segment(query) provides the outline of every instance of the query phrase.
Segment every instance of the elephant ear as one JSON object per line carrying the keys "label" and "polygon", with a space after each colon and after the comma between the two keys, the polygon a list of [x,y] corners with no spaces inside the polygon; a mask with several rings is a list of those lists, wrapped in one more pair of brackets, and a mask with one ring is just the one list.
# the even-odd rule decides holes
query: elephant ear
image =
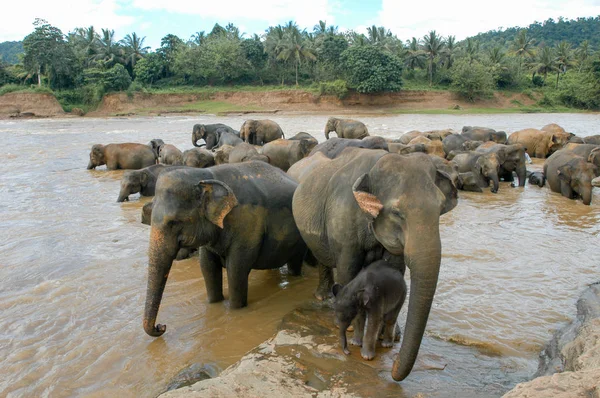
{"label": "elephant ear", "polygon": [[570,183],[571,181],[571,166],[568,164],[567,164],[560,166],[557,170],[557,174],[560,180]]}
{"label": "elephant ear", "polygon": [[313,146],[309,140],[301,139],[299,142],[300,153],[302,157],[306,157],[310,152],[312,150]]}
{"label": "elephant ear", "polygon": [[353,194],[357,203],[361,209],[371,220],[375,219],[383,208],[383,205],[375,195],[371,193],[369,174],[364,174],[357,179],[352,188]]}
{"label": "elephant ear", "polygon": [[443,171],[437,170],[435,184],[440,190],[444,197],[439,199],[441,199],[441,210],[440,215],[444,214],[450,211],[455,208],[458,202],[457,189],[449,175]]}
{"label": "elephant ear", "polygon": [[234,207],[238,205],[238,201],[234,193],[227,185],[220,181],[216,180],[204,180],[199,182],[198,187],[200,190],[200,207],[203,211],[206,218],[212,223],[223,229],[224,225],[223,223],[224,219]]}
{"label": "elephant ear", "polygon": [[142,171],[140,175],[140,182],[141,186],[147,186],[148,184],[148,178],[149,180],[148,172],[146,171]]}

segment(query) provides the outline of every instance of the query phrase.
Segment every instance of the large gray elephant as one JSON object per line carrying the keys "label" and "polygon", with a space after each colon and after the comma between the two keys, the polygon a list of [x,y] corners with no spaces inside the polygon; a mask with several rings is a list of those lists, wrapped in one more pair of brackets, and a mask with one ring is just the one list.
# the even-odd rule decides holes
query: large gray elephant
{"label": "large gray elephant", "polygon": [[163,293],[172,264],[180,248],[200,248],[200,265],[206,287],[208,301],[212,303],[224,300],[223,289],[223,267],[227,273],[230,308],[246,307],[248,300],[248,277],[251,269],[275,269],[287,264],[290,274],[299,275],[307,249],[295,224],[292,212],[292,199],[297,183],[279,169],[262,162],[250,162],[239,164],[228,164],[202,169],[193,168],[165,173],[159,177],[152,211],[149,250],[148,282],[143,320],[143,328],[149,336],[159,337],[167,330],[165,325],[155,324]]}
{"label": "large gray elephant", "polygon": [[121,180],[121,186],[117,201],[118,202],[122,202],[130,200],[128,196],[139,192],[141,196],[154,196],[156,183],[159,175],[164,172],[181,168],[184,166],[169,166],[161,164],[156,164],[140,170],[125,171]]}
{"label": "large gray elephant", "polygon": [[249,119],[243,123],[240,129],[240,138],[242,138],[244,142],[254,145],[262,145],[280,138],[285,138],[284,134],[280,126],[276,122],[267,119],[263,120],[257,120]]}
{"label": "large gray elephant", "polygon": [[310,140],[293,140],[279,139],[265,144],[262,148],[262,154],[267,157],[270,164],[283,170],[286,171],[294,164],[309,155],[311,151],[317,144]]}
{"label": "large gray elephant", "polygon": [[216,124],[198,124],[194,125],[193,129],[192,138],[192,142],[195,147],[200,147],[204,144],[199,145],[197,142],[198,140],[203,139],[206,143],[206,149],[210,150],[219,143],[220,135],[225,132],[230,133],[239,137],[239,132],[228,126],[224,124],[218,123]]}
{"label": "large gray elephant", "polygon": [[499,175],[500,163],[497,154],[491,153],[466,152],[464,153],[459,153],[453,157],[452,162],[456,164],[460,173],[472,172],[477,184],[481,189],[489,186],[492,181],[491,193],[497,193],[499,188]]}
{"label": "large gray elephant", "polygon": [[334,137],[314,147],[310,153],[311,156],[318,152],[322,152],[329,158],[333,159],[339,155],[345,148],[352,147],[370,149],[379,149],[388,150],[388,143],[384,138],[376,136],[369,136],[362,139],[350,139]]}
{"label": "large gray elephant", "polygon": [[193,148],[188,150],[184,151],[183,156],[183,164],[189,167],[204,168],[214,166],[215,164],[214,154],[212,152],[202,148]]}
{"label": "large gray elephant", "polygon": [[233,148],[229,154],[228,159],[228,163],[239,163],[253,161],[253,160],[265,162],[270,164],[270,159],[266,156],[259,152],[256,147],[250,144],[246,143],[241,143]]}
{"label": "large gray elephant", "polygon": [[333,283],[333,267],[337,268],[338,283],[348,284],[367,263],[385,258],[400,270],[407,266],[411,269],[411,283],[409,307],[404,337],[399,356],[395,359],[392,376],[396,380],[403,380],[411,371],[418,353],[436,288],[441,258],[441,242],[439,230],[439,216],[451,210],[457,205],[457,192],[448,175],[438,171],[428,155],[416,153],[405,156],[384,151],[347,148],[338,158],[321,164],[303,177],[294,195],[293,212],[299,230],[308,247],[319,263],[320,278],[317,297],[327,297]]}
{"label": "large gray elephant", "polygon": [[152,148],[155,154],[156,159],[158,162],[159,152],[160,146],[165,145],[165,142],[161,139],[152,139],[148,144],[148,146]]}
{"label": "large gray elephant", "polygon": [[392,142],[392,143],[388,142],[388,148],[389,152],[394,153],[405,155],[412,153],[417,152],[427,153],[427,148],[424,143],[412,144],[411,145],[407,144],[396,143]]}
{"label": "large gray elephant", "polygon": [[183,153],[178,148],[171,144],[165,144],[159,147],[159,157],[158,159],[160,164],[179,166],[179,165],[183,165]]}
{"label": "large gray elephant", "polygon": [[108,170],[127,169],[141,169],[156,164],[156,159],[152,148],[147,145],[136,143],[121,143],[119,144],[110,144],[106,145],[98,144],[93,145],[89,157],[90,158],[87,169],[94,169],[99,166],[106,164]]}
{"label": "large gray elephant", "polygon": [[214,155],[215,165],[217,165],[229,163],[229,156],[235,147],[230,145],[223,145],[214,151]]}
{"label": "large gray elephant", "polygon": [[578,156],[581,156],[589,162],[599,167],[600,167],[600,145],[586,144],[567,144],[563,150],[571,152]]}
{"label": "large gray elephant", "polygon": [[300,132],[295,135],[287,139],[292,140],[307,140],[316,145],[318,144],[318,140],[310,134],[305,132]]}
{"label": "large gray elephant", "polygon": [[370,136],[368,130],[364,123],[356,120],[348,119],[341,119],[333,117],[330,117],[327,122],[325,127],[324,132],[326,139],[329,139],[329,132],[336,132],[338,138],[355,139],[361,139],[365,137]]}
{"label": "large gray elephant", "polygon": [[583,141],[585,144],[600,145],[600,135],[591,135],[593,136],[582,137]]}
{"label": "large gray elephant", "polygon": [[520,144],[515,144],[507,145],[499,144],[489,141],[477,147],[476,152],[487,154],[493,153],[497,155],[499,164],[498,177],[503,180],[511,182],[514,180],[513,173],[514,171],[517,175],[519,180],[519,186],[524,187],[527,176],[526,173],[526,169],[525,148]]}
{"label": "large gray elephant", "polygon": [[500,144],[507,144],[507,136],[506,132],[502,131],[497,131],[493,129],[485,127],[471,126],[464,126],[462,130],[461,134],[470,140],[477,141],[493,141]]}
{"label": "large gray elephant", "polygon": [[429,155],[437,170],[447,174],[457,189],[467,191],[482,192],[482,188],[477,185],[477,180],[472,172],[460,173],[456,164],[452,162],[435,155]]}
{"label": "large gray elephant", "polygon": [[590,205],[592,198],[592,180],[600,175],[599,168],[582,157],[577,155],[570,151],[562,149],[556,152],[547,159],[544,164],[544,174],[547,178],[547,182],[553,192],[561,193],[565,198],[574,199],[581,197],[584,205]]}
{"label": "large gray elephant", "polygon": [[570,133],[550,132],[530,128],[514,132],[508,138],[508,144],[522,144],[531,157],[544,158],[563,148],[574,135]]}

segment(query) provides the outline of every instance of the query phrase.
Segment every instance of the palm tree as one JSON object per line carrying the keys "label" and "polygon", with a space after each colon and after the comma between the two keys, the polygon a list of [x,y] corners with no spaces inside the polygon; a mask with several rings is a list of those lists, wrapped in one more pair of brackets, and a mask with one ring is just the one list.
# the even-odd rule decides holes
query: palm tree
{"label": "palm tree", "polygon": [[535,43],[535,39],[527,37],[527,31],[524,29],[522,29],[515,38],[512,45],[513,49],[513,53],[519,58],[519,73],[521,72],[522,66],[522,58],[525,56],[533,57],[536,54],[533,47]]}
{"label": "palm tree", "polygon": [[423,39],[423,49],[428,59],[429,84],[432,85],[433,80],[433,76],[434,62],[436,58],[442,51],[444,49],[445,43],[441,37],[437,35],[436,31],[430,31]]}
{"label": "palm tree", "polygon": [[557,70],[557,66],[556,59],[553,49],[545,46],[540,49],[536,61],[533,65],[534,76],[536,72],[544,75],[544,81],[546,81],[548,73],[552,73]]}
{"label": "palm tree", "polygon": [[77,45],[82,51],[85,58],[85,66],[88,66],[90,61],[91,61],[96,53],[98,45],[98,42],[100,38],[98,34],[95,30],[93,26],[86,28],[77,28],[75,31],[75,39],[78,45]]}
{"label": "palm tree", "polygon": [[502,64],[504,60],[506,55],[500,46],[495,46],[495,47],[488,49],[487,54],[489,61],[492,66]]}
{"label": "palm tree", "polygon": [[466,44],[465,51],[466,56],[469,61],[469,64],[472,64],[473,61],[478,59],[479,55],[480,42],[470,37],[469,37]]}
{"label": "palm tree", "polygon": [[304,31],[300,31],[297,24],[291,21],[284,27],[284,39],[281,50],[276,58],[288,62],[290,58],[294,60],[295,68],[296,86],[298,86],[298,76],[299,66],[303,61],[312,60],[317,60],[314,52],[310,47]]}
{"label": "palm tree", "polygon": [[189,42],[190,42],[195,45],[201,45],[206,39],[206,35],[205,31],[198,31],[191,36]]}
{"label": "palm tree", "polygon": [[136,62],[141,59],[147,54],[150,47],[144,45],[145,36],[140,38],[135,32],[131,34],[126,35],[124,39],[120,42],[123,48],[125,56],[126,64],[130,66],[132,70],[135,66]]}
{"label": "palm tree", "polygon": [[112,67],[117,63],[122,63],[122,58],[121,56],[122,52],[118,42],[114,41],[114,30],[102,29],[102,37],[98,41],[98,47],[97,52],[93,58],[95,60],[103,61],[104,65],[108,68]]}
{"label": "palm tree", "polygon": [[455,36],[453,36],[449,35],[446,40],[446,45],[444,53],[445,62],[447,70],[448,69],[450,69],[453,63],[455,54],[457,50],[456,40]]}
{"label": "palm tree", "polygon": [[589,58],[591,54],[591,52],[589,42],[588,40],[583,40],[585,41],[581,42],[577,50],[576,49],[576,54],[577,60],[579,64],[579,70],[580,72]]}
{"label": "palm tree", "polygon": [[557,75],[556,88],[558,88],[559,78],[561,73],[566,73],[568,67],[573,66],[573,52],[569,43],[562,41],[556,45],[556,55]]}
{"label": "palm tree", "polygon": [[407,41],[407,50],[405,58],[405,64],[410,70],[414,70],[417,67],[423,68],[426,55],[424,51],[420,49],[420,41],[414,37],[413,37],[411,41]]}

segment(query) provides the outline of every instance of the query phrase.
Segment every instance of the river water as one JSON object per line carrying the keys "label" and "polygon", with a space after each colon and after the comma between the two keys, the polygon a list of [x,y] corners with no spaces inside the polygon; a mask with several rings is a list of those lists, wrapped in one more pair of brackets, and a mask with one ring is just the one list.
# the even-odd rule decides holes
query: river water
{"label": "river water", "polygon": [[[303,277],[292,277],[279,270],[251,272],[248,308],[230,311],[225,302],[208,306],[197,258],[177,262],[172,269],[158,319],[170,328],[157,340],[144,334],[141,321],[145,294],[149,227],[140,223],[140,211],[147,198],[116,203],[122,171],[86,170],[90,148],[94,143],[142,142],[158,137],[183,149],[190,148],[192,124],[222,122],[239,129],[244,116],[168,117],[0,121],[0,132],[5,142],[0,167],[0,397],[135,396],[157,396],[181,369],[198,362],[222,369],[238,360],[243,354],[272,335],[284,314],[311,298],[317,283],[317,273],[308,267]],[[498,195],[460,192],[459,206],[441,218],[443,252],[442,271],[427,333],[435,339],[480,347],[488,354],[464,356],[465,367],[477,368],[484,363],[503,368],[500,382],[506,389],[532,375],[537,365],[537,354],[554,330],[574,316],[576,298],[586,285],[600,279],[598,264],[598,236],[600,232],[600,191],[596,190],[590,207],[537,187],[513,188],[503,182]],[[599,134],[600,114],[521,114],[517,115],[412,115],[361,117],[373,135],[391,137],[413,129],[424,130],[480,125],[510,132],[554,122],[579,135]],[[289,135],[304,130],[322,140],[326,116],[270,115]],[[465,386],[484,385],[480,375],[463,375],[450,381],[456,393]],[[444,396],[447,380],[431,380],[434,395]],[[544,162],[537,160],[530,168],[539,169]]]}

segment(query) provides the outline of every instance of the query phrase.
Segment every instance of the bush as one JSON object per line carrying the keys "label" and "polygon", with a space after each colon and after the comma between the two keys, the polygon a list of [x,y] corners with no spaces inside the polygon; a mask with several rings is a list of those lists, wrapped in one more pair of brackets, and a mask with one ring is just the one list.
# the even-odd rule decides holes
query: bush
{"label": "bush", "polygon": [[466,60],[459,60],[453,65],[451,73],[452,83],[450,89],[469,101],[473,101],[478,98],[491,96],[493,92],[494,82],[491,71],[483,65],[478,62],[474,62],[470,63]]}
{"label": "bush", "polygon": [[35,85],[29,86],[22,85],[16,84],[7,84],[0,87],[0,96],[8,93],[15,92],[38,93],[48,93],[52,94],[54,92],[48,87],[44,86],[40,87]]}
{"label": "bush", "polygon": [[346,81],[342,80],[337,80],[329,82],[319,82],[319,95],[333,95],[340,99],[342,99],[346,97],[348,93],[348,89]]}
{"label": "bush", "polygon": [[600,108],[600,82],[596,81],[592,73],[579,73],[572,71],[564,75],[561,81],[560,86],[556,93],[557,99],[566,106],[585,109],[596,109]]}
{"label": "bush", "polygon": [[353,46],[344,51],[341,56],[341,62],[343,67],[346,72],[348,86],[362,93],[371,93],[391,91],[399,91],[402,85],[402,63],[396,56],[385,52],[378,47],[365,45],[366,46]]}
{"label": "bush", "polygon": [[106,91],[122,91],[127,89],[130,85],[132,81],[130,75],[122,64],[117,64],[105,72],[103,77],[104,83],[104,87]]}
{"label": "bush", "polygon": [[542,87],[544,84],[544,80],[540,75],[536,75],[532,78],[532,82],[533,86],[538,87]]}

